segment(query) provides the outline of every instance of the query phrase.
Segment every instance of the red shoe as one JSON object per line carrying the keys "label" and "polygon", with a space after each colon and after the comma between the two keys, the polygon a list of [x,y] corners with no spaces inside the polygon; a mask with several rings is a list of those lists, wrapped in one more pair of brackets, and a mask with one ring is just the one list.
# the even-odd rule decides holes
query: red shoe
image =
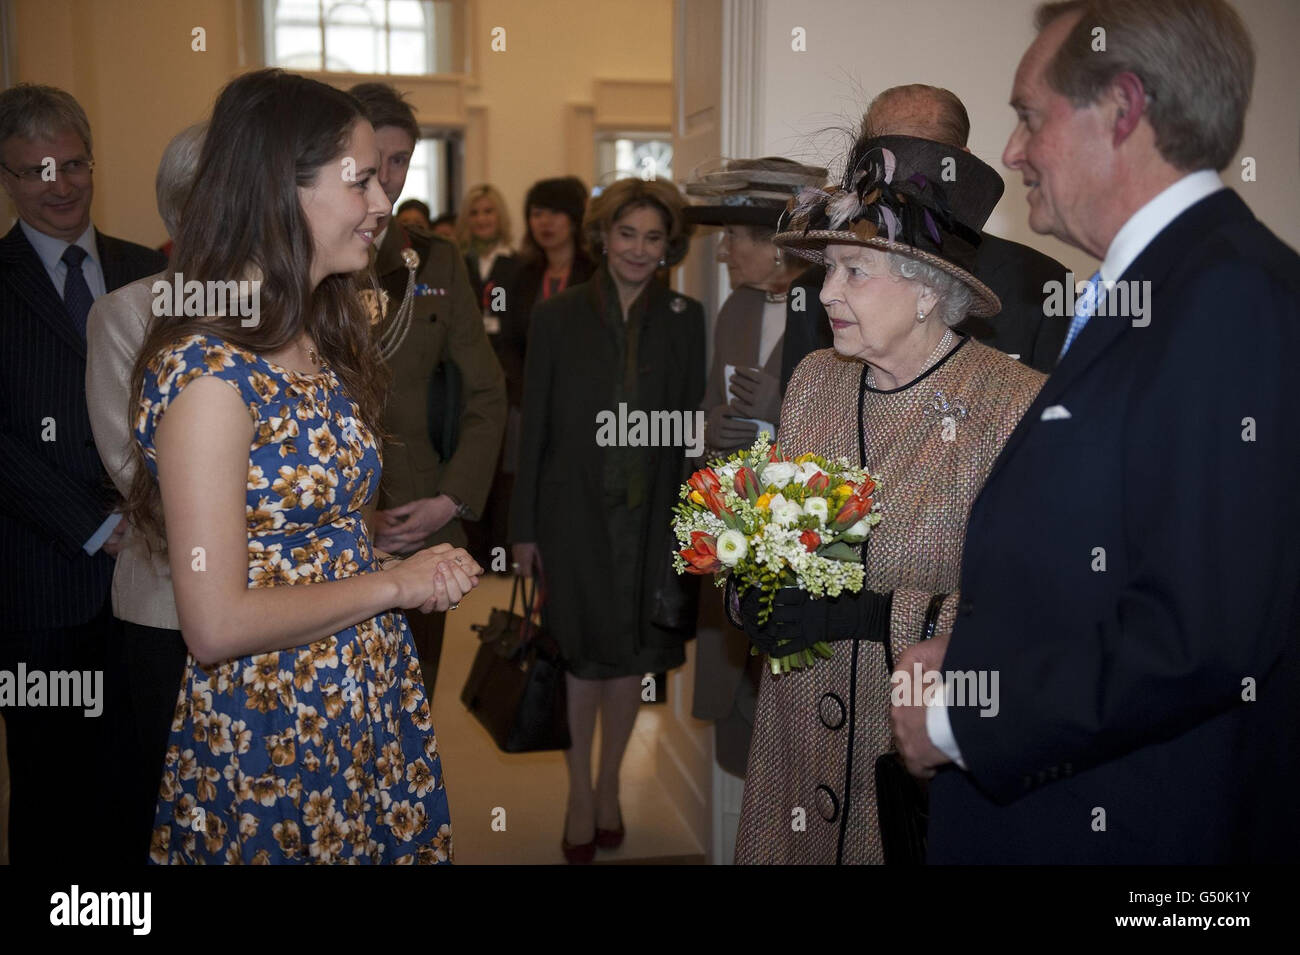
{"label": "red shoe", "polygon": [[598,829],[596,835],[590,842],[574,845],[567,840],[567,830],[562,839],[561,849],[568,865],[587,865],[593,862],[600,831]]}
{"label": "red shoe", "polygon": [[594,841],[596,846],[602,849],[616,849],[622,845],[625,837],[625,831],[620,810],[618,828],[613,830],[596,827]]}

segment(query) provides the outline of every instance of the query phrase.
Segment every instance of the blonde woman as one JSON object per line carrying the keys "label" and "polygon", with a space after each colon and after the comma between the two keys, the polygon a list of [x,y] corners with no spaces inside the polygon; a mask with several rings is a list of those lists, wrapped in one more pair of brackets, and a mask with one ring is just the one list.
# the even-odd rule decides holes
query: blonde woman
{"label": "blonde woman", "polygon": [[485,329],[490,336],[496,336],[500,329],[500,308],[492,309],[492,291],[497,288],[507,289],[514,277],[515,263],[510,217],[504,198],[498,189],[490,184],[480,184],[470,189],[465,195],[456,224],[456,239],[465,255],[468,271],[484,316]]}

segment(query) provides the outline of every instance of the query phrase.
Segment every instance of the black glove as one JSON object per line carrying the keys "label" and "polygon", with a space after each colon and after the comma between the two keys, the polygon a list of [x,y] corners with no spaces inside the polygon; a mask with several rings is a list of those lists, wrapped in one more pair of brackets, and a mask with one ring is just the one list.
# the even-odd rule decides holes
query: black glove
{"label": "black glove", "polygon": [[806,591],[796,588],[783,588],[777,591],[772,604],[772,612],[763,625],[757,623],[760,606],[760,590],[750,587],[740,598],[741,618],[746,635],[760,651],[773,655],[782,656],[810,648],[814,643],[856,639],[884,642],[888,640],[893,594],[864,590],[855,594],[846,592],[837,597],[811,598]]}

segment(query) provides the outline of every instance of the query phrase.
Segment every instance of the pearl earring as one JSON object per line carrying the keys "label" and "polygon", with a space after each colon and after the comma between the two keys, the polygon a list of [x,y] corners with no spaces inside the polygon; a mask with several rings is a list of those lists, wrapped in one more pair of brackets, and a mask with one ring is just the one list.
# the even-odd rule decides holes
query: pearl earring
{"label": "pearl earring", "polygon": [[666,262],[666,258],[661,258],[658,263],[660,268],[666,267],[667,263]]}
{"label": "pearl earring", "polygon": [[917,313],[917,319],[918,323],[924,323],[927,316],[925,312],[918,306]]}

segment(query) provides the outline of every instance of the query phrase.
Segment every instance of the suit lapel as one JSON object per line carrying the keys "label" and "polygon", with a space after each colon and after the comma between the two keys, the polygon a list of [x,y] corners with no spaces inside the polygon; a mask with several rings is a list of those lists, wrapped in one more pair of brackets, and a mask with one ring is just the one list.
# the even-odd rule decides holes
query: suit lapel
{"label": "suit lapel", "polygon": [[123,258],[119,255],[116,240],[105,236],[96,228],[96,243],[101,266],[103,271],[106,292],[112,292],[128,282]]}
{"label": "suit lapel", "polygon": [[40,259],[17,224],[13,227],[0,243],[0,278],[9,283],[16,295],[24,301],[36,316],[47,323],[66,344],[84,359],[86,347]]}
{"label": "suit lapel", "polygon": [[[1235,219],[1251,217],[1251,213],[1234,191],[1225,188],[1203,199],[1185,211],[1156,236],[1138,256],[1119,279],[1124,282],[1151,282],[1152,298],[1158,298],[1159,289],[1185,257],[1187,249],[1198,243],[1207,232]],[[1141,333],[1142,329],[1133,329],[1131,317],[1115,316],[1110,309],[1107,314],[1091,318],[1047,380],[1035,401],[1026,412],[999,455],[985,483],[986,488],[1040,417],[1043,410],[1057,403],[1070,386],[1099,361],[1128,333]],[[1166,320],[1176,321],[1178,316],[1166,316]]]}

